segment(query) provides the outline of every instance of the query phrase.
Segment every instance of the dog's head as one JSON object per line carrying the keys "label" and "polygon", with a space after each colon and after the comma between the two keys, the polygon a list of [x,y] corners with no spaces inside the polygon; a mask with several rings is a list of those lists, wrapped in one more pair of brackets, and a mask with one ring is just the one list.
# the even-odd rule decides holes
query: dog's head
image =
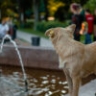
{"label": "dog's head", "polygon": [[52,40],[57,38],[61,38],[62,37],[67,39],[68,38],[73,38],[73,34],[75,30],[76,25],[74,24],[71,25],[65,28],[60,27],[48,29],[45,33],[46,37],[47,36]]}

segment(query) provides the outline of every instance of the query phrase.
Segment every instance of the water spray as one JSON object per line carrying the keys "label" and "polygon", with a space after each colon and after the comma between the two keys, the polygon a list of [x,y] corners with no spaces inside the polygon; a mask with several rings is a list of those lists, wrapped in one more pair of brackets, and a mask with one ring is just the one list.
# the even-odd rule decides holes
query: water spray
{"label": "water spray", "polygon": [[2,75],[2,69],[0,69],[0,78]]}
{"label": "water spray", "polygon": [[1,47],[0,51],[1,53],[3,48],[4,42],[4,41],[7,37],[9,39],[12,44],[13,44],[18,55],[21,66],[23,74],[25,85],[25,92],[28,92],[28,86],[27,77],[25,73],[24,66],[21,56],[20,51],[18,49],[16,42],[12,40],[10,36],[8,34],[6,35],[5,35],[1,43]]}

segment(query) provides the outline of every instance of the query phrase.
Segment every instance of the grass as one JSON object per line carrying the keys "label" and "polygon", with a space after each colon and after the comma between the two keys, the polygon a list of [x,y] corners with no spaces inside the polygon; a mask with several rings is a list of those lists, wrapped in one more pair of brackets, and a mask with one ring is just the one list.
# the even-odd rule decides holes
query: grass
{"label": "grass", "polygon": [[[81,35],[81,42],[84,43],[85,43],[85,35]],[[93,35],[91,35],[92,41],[93,43]]]}
{"label": "grass", "polygon": [[19,30],[24,32],[36,35],[42,37],[47,38],[44,33],[45,32],[36,31],[30,28],[19,28]]}
{"label": "grass", "polygon": [[84,35],[81,35],[80,39],[81,38],[80,42],[81,41],[83,44],[85,40],[84,41],[85,37]]}

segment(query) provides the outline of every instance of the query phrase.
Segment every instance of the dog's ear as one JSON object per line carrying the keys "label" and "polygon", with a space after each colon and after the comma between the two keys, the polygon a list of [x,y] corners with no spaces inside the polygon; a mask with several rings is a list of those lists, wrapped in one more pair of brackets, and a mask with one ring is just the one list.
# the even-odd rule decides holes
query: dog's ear
{"label": "dog's ear", "polygon": [[76,26],[75,24],[71,24],[71,25],[67,27],[68,31],[72,33],[73,34],[75,30]]}
{"label": "dog's ear", "polygon": [[53,37],[54,36],[54,32],[52,27],[51,29],[48,29],[45,33],[46,36]]}

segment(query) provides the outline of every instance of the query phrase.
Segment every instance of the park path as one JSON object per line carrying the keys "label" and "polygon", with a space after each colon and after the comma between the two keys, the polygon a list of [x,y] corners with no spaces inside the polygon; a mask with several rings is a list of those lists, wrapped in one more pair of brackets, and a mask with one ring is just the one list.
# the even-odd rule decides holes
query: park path
{"label": "park path", "polygon": [[[22,39],[20,40],[24,40],[29,43],[32,44],[32,40],[31,39],[32,37],[36,37],[37,36],[29,33],[23,32],[18,30],[17,33],[17,38]],[[42,38],[41,36],[40,41],[40,46],[43,47],[53,48],[53,46],[50,40],[46,39],[47,38]]]}
{"label": "park path", "polygon": [[[94,80],[93,80],[81,87],[80,88],[79,92],[79,96],[96,96],[95,94],[96,92],[96,79]],[[64,96],[70,96],[68,95],[70,94],[66,95]]]}

